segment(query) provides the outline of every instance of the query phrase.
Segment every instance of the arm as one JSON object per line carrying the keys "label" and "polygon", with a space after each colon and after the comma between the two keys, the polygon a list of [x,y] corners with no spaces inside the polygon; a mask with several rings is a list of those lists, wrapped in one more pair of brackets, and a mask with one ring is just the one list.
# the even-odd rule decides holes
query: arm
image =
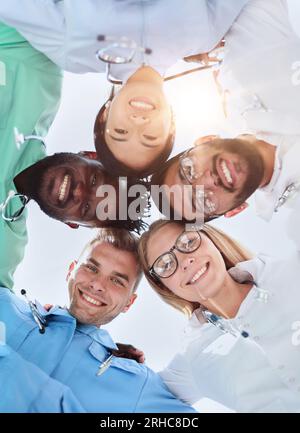
{"label": "arm", "polygon": [[161,378],[158,374],[147,368],[147,377],[140,395],[136,405],[135,412],[140,413],[140,412],[149,413],[194,413],[195,411],[192,407],[186,404],[173,395],[163,382]]}
{"label": "arm", "polygon": [[0,388],[1,392],[0,405],[0,412],[12,412],[16,413],[21,412],[84,412],[83,408],[70,390],[59,382],[51,378],[36,366],[26,361],[19,355],[6,345],[0,344]]}
{"label": "arm", "polygon": [[10,1],[0,1],[0,21],[1,21],[14,28],[27,39],[33,47],[42,52],[60,67],[64,68],[64,58],[63,49],[65,28],[64,25],[64,17],[57,3],[53,0],[10,0]]}

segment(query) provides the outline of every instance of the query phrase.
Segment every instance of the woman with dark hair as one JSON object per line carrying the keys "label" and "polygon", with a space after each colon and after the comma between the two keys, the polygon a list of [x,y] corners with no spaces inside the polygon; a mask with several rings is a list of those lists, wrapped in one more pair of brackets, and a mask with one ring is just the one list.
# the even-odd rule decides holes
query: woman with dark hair
{"label": "woman with dark hair", "polygon": [[196,53],[210,51],[216,46],[231,26],[249,0],[166,0],[162,1],[142,0],[105,0],[101,1],[86,0],[83,8],[81,0],[68,0],[40,2],[33,0],[12,0],[0,6],[0,19],[14,27],[37,49],[45,54],[63,69],[76,73],[91,72],[107,72],[108,82],[122,84],[121,90],[102,107],[97,117],[94,130],[96,147],[99,158],[107,170],[112,171],[117,175],[131,175],[139,178],[143,178],[153,173],[169,156],[173,146],[175,130],[172,112],[163,91],[163,78],[167,70],[179,60]]}
{"label": "woman with dark hair", "polygon": [[149,66],[141,66],[126,82],[117,93],[114,86],[108,100],[101,108],[96,118],[94,129],[94,141],[99,160],[112,174],[142,178],[149,176],[168,159],[173,147],[175,136],[175,126],[171,109],[163,92],[163,78],[159,73]]}

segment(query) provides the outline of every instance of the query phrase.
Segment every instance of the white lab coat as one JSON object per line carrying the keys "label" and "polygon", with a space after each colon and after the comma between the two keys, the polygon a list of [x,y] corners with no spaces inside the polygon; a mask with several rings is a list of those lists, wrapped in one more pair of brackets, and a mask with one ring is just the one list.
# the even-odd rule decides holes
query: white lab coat
{"label": "white lab coat", "polygon": [[[103,47],[108,43],[98,42],[96,37],[100,34],[119,37],[125,36],[152,50],[152,54],[145,57],[145,62],[162,73],[179,59],[188,55],[207,51],[213,48],[228,30],[248,0],[121,0],[49,0],[8,0],[0,3],[0,20],[14,27],[37,49],[45,53],[48,57],[65,70],[78,73],[89,72],[105,72],[105,64],[96,59],[95,54],[98,49]],[[114,76],[119,79],[125,79],[136,69],[138,65],[123,66],[119,65],[113,68]],[[139,56],[137,60],[139,66],[143,60]]]}
{"label": "white lab coat", "polygon": [[[276,208],[278,213],[284,208],[288,210],[287,221],[287,233],[300,250],[300,231],[299,227],[300,207],[300,135],[283,135],[260,133],[256,137],[276,146],[276,150],[274,167],[274,171],[271,180],[268,185],[263,188],[258,189],[255,193],[255,199],[256,211],[258,215],[267,221],[271,220]],[[281,206],[277,207],[280,199],[284,194],[287,188],[292,185],[296,186],[294,191],[287,195],[287,198]]]}
{"label": "white lab coat", "polygon": [[194,313],[185,335],[186,346],[182,353],[177,354],[165,370],[160,373],[164,381],[174,394],[191,403],[205,397],[213,399],[238,412],[300,412],[300,315],[299,311],[300,299],[300,255],[298,250],[287,260],[275,260],[263,255],[252,260],[240,263],[234,269],[240,282],[248,279],[250,273],[255,284],[242,304],[235,318],[229,321],[236,329],[248,331],[249,338],[237,337],[224,333],[210,323],[202,324]]}
{"label": "white lab coat", "polygon": [[283,134],[300,134],[300,40],[294,32],[290,22],[286,0],[252,0],[245,7],[225,37],[224,59],[220,71],[218,79],[223,90],[223,101],[224,109],[229,121],[234,127],[242,132],[254,133],[261,131]]}

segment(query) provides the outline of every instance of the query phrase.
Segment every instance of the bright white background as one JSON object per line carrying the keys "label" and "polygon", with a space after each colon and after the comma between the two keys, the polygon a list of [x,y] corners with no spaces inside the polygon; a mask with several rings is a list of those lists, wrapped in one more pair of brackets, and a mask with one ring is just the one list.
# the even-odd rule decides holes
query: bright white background
{"label": "bright white background", "polygon": [[[36,204],[31,203],[28,221],[29,241],[24,260],[17,271],[15,281],[16,292],[25,287],[31,299],[37,298],[40,302],[64,305],[68,302],[67,289],[65,278],[69,263],[78,257],[85,243],[93,236],[93,231],[86,229],[72,230],[63,224],[50,219],[41,212]],[[161,302],[144,280],[139,289],[139,298],[128,314],[123,314],[107,327],[116,341],[128,342],[145,351],[148,365],[157,371],[161,370],[181,346],[181,332],[186,323],[186,317]],[[96,74],[77,75],[65,74],[61,107],[47,138],[48,153],[93,149],[93,126],[96,113],[108,96],[109,88],[104,75]],[[197,137],[213,133],[219,133],[224,136],[229,136],[234,133],[225,122],[213,82],[208,73],[201,72],[166,84],[166,89],[175,113],[177,126],[176,153],[190,146]],[[292,246],[284,235],[285,214],[283,210],[268,224],[256,217],[253,207],[232,220],[219,219],[215,224],[227,231],[255,252],[263,251],[275,255],[285,255]],[[203,411],[217,411],[225,409],[205,399],[198,407]],[[152,219],[156,219],[159,215],[154,208]]]}

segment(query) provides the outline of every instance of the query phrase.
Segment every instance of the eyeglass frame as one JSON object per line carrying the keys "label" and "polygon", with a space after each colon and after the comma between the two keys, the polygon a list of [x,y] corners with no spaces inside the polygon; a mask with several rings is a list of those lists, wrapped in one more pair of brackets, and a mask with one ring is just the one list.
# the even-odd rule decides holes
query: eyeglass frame
{"label": "eyeglass frame", "polygon": [[[181,236],[185,233],[189,233],[188,232],[187,230],[183,230],[181,234],[177,237],[175,242],[173,246],[166,252],[161,254],[153,263],[151,267],[148,270],[148,272],[151,277],[155,277],[157,279],[165,278],[169,278],[175,274],[177,270],[179,265],[178,260],[174,252],[172,251],[176,250],[183,254],[188,254],[194,252],[198,249],[200,248],[202,241],[201,230],[196,230],[192,232],[197,233],[200,241],[199,245],[194,249],[190,251],[182,251],[176,246],[177,242]],[[173,273],[170,275],[166,277],[160,276],[155,272],[154,267],[155,263],[166,254],[171,254],[171,256],[175,259],[176,267]]]}
{"label": "eyeglass frame", "polygon": [[[186,175],[182,169],[181,171],[182,165],[182,163],[181,165],[183,159],[188,157],[189,153],[201,144],[197,144],[199,145],[192,147],[184,152],[179,158],[179,168],[182,174],[182,175],[187,183],[189,185],[193,186],[193,182],[192,184],[187,178]],[[221,215],[216,214],[213,214],[209,215],[209,220],[210,221],[213,219],[217,218]],[[207,221],[208,219],[204,219]],[[204,189],[204,186],[203,187]],[[204,195],[205,197],[205,194]]]}

